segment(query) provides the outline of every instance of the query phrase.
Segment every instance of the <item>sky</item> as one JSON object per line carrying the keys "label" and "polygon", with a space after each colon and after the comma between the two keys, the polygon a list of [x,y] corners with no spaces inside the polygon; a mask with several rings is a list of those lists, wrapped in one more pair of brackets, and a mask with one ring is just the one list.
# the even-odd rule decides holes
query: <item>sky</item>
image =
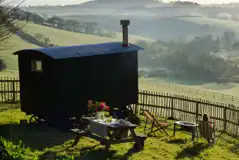
{"label": "sky", "polygon": [[[90,0],[24,0],[26,1],[22,4],[25,5],[46,5],[44,4],[51,5],[59,5],[64,4],[62,5],[75,4],[79,4]],[[239,0],[186,0],[188,1],[196,2],[202,4],[216,4],[225,3],[229,3],[234,2],[232,3],[238,2],[239,4]],[[172,1],[170,0],[163,0],[166,1]],[[184,1],[185,1],[185,0],[181,0]]]}

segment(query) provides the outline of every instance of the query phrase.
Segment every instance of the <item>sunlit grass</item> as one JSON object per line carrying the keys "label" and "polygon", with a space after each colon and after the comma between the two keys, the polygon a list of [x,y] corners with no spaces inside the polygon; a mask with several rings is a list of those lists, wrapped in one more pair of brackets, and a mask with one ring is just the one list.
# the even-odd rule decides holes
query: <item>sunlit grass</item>
{"label": "sunlit grass", "polygon": [[[193,143],[191,140],[191,134],[181,131],[176,132],[176,136],[172,138],[172,126],[167,130],[170,136],[168,137],[160,133],[157,135],[152,137],[148,137],[145,144],[145,149],[136,153],[127,152],[133,147],[133,143],[128,143],[112,145],[109,152],[103,153],[104,146],[100,146],[98,142],[92,139],[86,138],[85,137],[81,139],[77,146],[70,148],[75,136],[73,133],[65,132],[61,132],[52,128],[50,128],[44,125],[25,125],[19,124],[20,119],[30,119],[17,109],[11,109],[1,113],[0,120],[0,131],[2,136],[8,141],[18,145],[21,140],[24,145],[24,159],[29,160],[42,158],[51,155],[61,157],[68,157],[68,158],[89,160],[96,159],[126,159],[126,158],[135,160],[168,159],[201,159],[224,160],[222,159],[235,160],[239,159],[239,140],[224,134],[217,138],[216,145],[212,147],[208,147],[206,141],[200,138],[198,142]],[[143,133],[143,121],[141,126],[137,128],[137,132]],[[8,107],[14,107],[13,105]]]}

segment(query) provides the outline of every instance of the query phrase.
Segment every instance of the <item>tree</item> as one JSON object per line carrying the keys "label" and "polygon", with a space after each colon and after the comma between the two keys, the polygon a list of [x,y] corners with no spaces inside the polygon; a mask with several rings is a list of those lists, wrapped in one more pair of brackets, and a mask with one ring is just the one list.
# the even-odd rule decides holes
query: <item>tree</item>
{"label": "tree", "polygon": [[7,67],[5,62],[4,59],[1,58],[0,61],[0,71],[4,71]]}
{"label": "tree", "polygon": [[34,23],[39,24],[43,24],[44,20],[43,17],[42,17],[37,14],[33,14],[33,19]]}
{"label": "tree", "polygon": [[85,26],[86,26],[85,30],[87,34],[95,34],[96,31],[98,27],[96,26],[99,25],[95,22],[85,22]]}
{"label": "tree", "polygon": [[64,22],[66,21],[65,20],[59,17],[55,16],[54,16],[50,18],[46,21],[50,24],[52,24],[52,26],[57,25],[58,28],[63,28],[65,24],[68,24]]}
{"label": "tree", "polygon": [[48,37],[44,37],[44,43],[47,44],[50,42],[50,38]]}
{"label": "tree", "polygon": [[25,25],[23,24],[19,26],[19,24],[17,20],[18,10],[18,8],[23,1],[22,1],[13,7],[13,4],[15,4],[15,2],[10,2],[7,0],[0,0],[0,42],[1,42],[5,40],[10,37],[13,33],[15,33]]}
{"label": "tree", "polygon": [[224,49],[230,49],[232,47],[233,43],[237,41],[237,37],[235,33],[231,31],[226,31],[226,33],[225,31],[221,40],[222,44]]}
{"label": "tree", "polygon": [[33,36],[39,41],[43,40],[44,37],[45,36],[40,33],[37,33]]}

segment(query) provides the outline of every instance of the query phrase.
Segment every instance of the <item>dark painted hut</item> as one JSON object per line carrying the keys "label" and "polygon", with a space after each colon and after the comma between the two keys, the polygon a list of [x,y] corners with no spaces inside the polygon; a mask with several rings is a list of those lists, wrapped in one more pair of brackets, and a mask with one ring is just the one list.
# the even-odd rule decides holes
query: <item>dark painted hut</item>
{"label": "dark painted hut", "polygon": [[111,106],[122,106],[138,103],[138,72],[137,53],[141,48],[133,44],[128,44],[127,37],[127,21],[122,21],[124,34],[123,35],[124,42],[118,42],[72,46],[31,49],[27,49],[19,51],[13,54],[18,55],[20,86],[20,90],[21,110],[27,114],[33,114],[44,119],[48,119],[53,116],[75,117],[86,113],[88,100],[102,100]]}

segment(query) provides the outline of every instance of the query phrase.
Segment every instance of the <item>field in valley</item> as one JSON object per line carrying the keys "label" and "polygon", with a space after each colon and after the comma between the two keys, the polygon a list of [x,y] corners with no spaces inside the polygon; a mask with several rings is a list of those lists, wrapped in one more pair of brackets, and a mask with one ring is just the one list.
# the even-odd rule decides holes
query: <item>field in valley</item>
{"label": "field in valley", "polygon": [[226,103],[233,104],[237,106],[239,105],[239,84],[235,84],[231,83],[227,84],[208,83],[204,84],[195,84],[187,85],[179,84],[174,82],[166,81],[165,79],[155,78],[140,78],[139,81],[139,88],[143,90],[153,91],[154,92],[169,93],[178,95],[182,95],[190,97],[199,98],[211,101]]}

